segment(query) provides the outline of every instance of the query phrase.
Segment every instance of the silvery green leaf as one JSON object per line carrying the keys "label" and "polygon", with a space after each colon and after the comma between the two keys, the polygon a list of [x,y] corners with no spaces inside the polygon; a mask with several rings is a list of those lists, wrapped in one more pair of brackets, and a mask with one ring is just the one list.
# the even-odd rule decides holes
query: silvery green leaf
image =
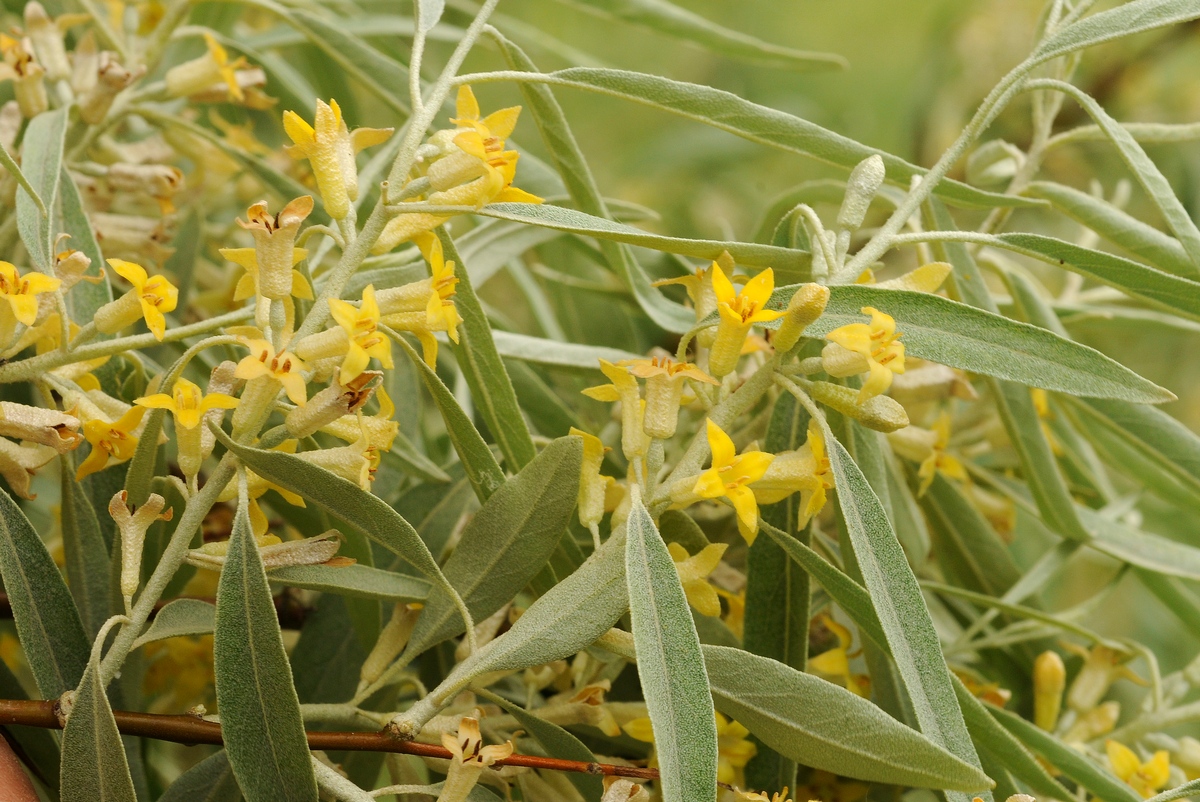
{"label": "silvery green leaf", "polygon": [[717,741],[713,703],[700,645],[676,567],[644,504],[635,496],[627,525],[626,574],[639,678],[653,728],[662,793],[665,802],[701,802],[716,799]]}
{"label": "silvery green leaf", "polygon": [[331,704],[342,703],[353,697],[359,681],[361,668],[373,641],[365,641],[358,633],[344,597],[333,594],[322,594],[314,609],[306,615],[297,641],[289,655],[294,686],[301,704]]}
{"label": "silvery green leaf", "polygon": [[93,639],[108,616],[113,597],[110,582],[110,554],[96,514],[83,486],[75,481],[70,458],[64,455],[61,476],[61,514],[63,550],[66,572],[70,589],[88,637]]}
{"label": "silvery green leaf", "polygon": [[[844,776],[880,783],[979,792],[991,785],[984,773],[887,715],[879,707],[837,685],[765,657],[726,647],[704,646],[703,652],[716,708],[745,726],[772,748],[805,765]],[[639,650],[639,668],[643,659]]]}
{"label": "silvery green leaf", "polygon": [[956,485],[937,473],[921,501],[935,539],[935,552],[956,582],[964,587],[997,596],[1003,595],[1020,578],[1020,572],[1008,548],[987,520]]}
{"label": "silvery green leaf", "polygon": [[722,55],[800,71],[825,70],[847,67],[847,61],[839,55],[796,50],[761,40],[750,35],[723,27],[686,9],[665,0],[568,0],[572,5],[627,22],[695,44]]}
{"label": "silvery green leaf", "polygon": [[133,457],[129,462],[126,473],[124,487],[128,495],[128,502],[135,505],[144,504],[151,492],[151,485],[156,475],[159,450],[159,439],[162,432],[166,410],[152,409],[143,418],[144,426]]}
{"label": "silvery green leaf", "polygon": [[428,33],[439,21],[444,11],[445,0],[418,0],[414,7],[417,11],[417,30],[422,33]]}
{"label": "silvery green leaf", "polygon": [[159,610],[150,626],[133,644],[134,649],[151,642],[174,637],[208,634],[214,631],[216,609],[212,603],[198,599],[181,598],[170,601]]}
{"label": "silvery green leaf", "polygon": [[[493,493],[465,527],[454,551],[443,567],[443,573],[461,596],[477,621],[488,617],[520,592],[546,563],[564,535],[576,505],[583,445],[578,437],[563,437],[550,444],[527,466]],[[451,600],[441,590],[432,590],[409,640],[406,653],[413,656],[463,631],[463,622]]]}
{"label": "silvery green leaf", "polygon": [[216,695],[222,714],[222,733],[231,766],[247,802],[291,800],[309,802],[318,796],[302,718],[267,578],[251,530],[245,501],[239,504],[217,593],[214,645]]}
{"label": "silvery green leaf", "polygon": [[418,578],[361,564],[343,566],[315,565],[288,566],[271,570],[268,574],[269,580],[289,586],[353,597],[384,600],[394,602],[413,602],[422,601],[429,595],[430,587],[428,582]]}
{"label": "silvery green leaf", "polygon": [[444,228],[439,228],[437,233],[445,250],[445,260],[456,262],[459,281],[456,288],[455,304],[462,318],[458,342],[452,344],[456,358],[471,390],[471,396],[501,451],[510,470],[519,470],[535,458],[536,450],[509,378],[492,339],[491,327],[479,303],[469,278],[469,271]]}
{"label": "silvery green leaf", "polygon": [[226,753],[223,749],[204,759],[178,777],[164,792],[157,802],[235,802],[242,798]]}
{"label": "silvery green leaf", "polygon": [[59,189],[64,232],[70,235],[69,245],[85,254],[92,261],[84,275],[101,278],[99,282],[84,281],[75,285],[66,295],[72,318],[77,323],[83,325],[92,320],[96,311],[104,304],[114,299],[108,274],[104,267],[104,260],[93,230],[87,217],[79,191],[64,167]]}
{"label": "silvery green leaf", "polygon": [[75,695],[74,702],[63,733],[60,790],[62,802],[138,802],[121,737],[99,674],[99,667],[104,638],[98,638],[93,646],[91,656]]}
{"label": "silvery green leaf", "polygon": [[494,331],[493,336],[497,349],[501,356],[547,366],[599,371],[599,359],[615,363],[625,360],[642,358],[637,354],[613,348],[552,340],[512,332]]}
{"label": "silvery green leaf", "polygon": [[0,492],[0,573],[12,608],[18,636],[38,689],[44,699],[55,699],[77,686],[88,662],[89,644],[77,609],[59,571],[42,541],[20,508],[6,492]]}
{"label": "silvery green leaf", "polygon": [[1200,8],[1194,0],[1134,0],[1119,6],[1091,15],[1058,30],[1041,42],[1031,55],[1028,61],[1036,64],[1072,52],[1118,38],[1164,26],[1180,23],[1200,17]]}
{"label": "silvery green leaf", "polygon": [[1200,580],[1200,548],[1127,526],[1082,506],[1077,506],[1076,510],[1083,524],[1094,536],[1089,545],[1106,554],[1129,564],[1167,575],[1193,580]]}
{"label": "silvery green leaf", "polygon": [[36,190],[43,207],[39,209],[38,205],[23,187],[18,188],[16,196],[16,217],[19,234],[37,270],[50,276],[54,276],[54,218],[62,169],[64,142],[70,108],[65,106],[38,115],[29,122],[23,138],[22,167],[30,185]]}

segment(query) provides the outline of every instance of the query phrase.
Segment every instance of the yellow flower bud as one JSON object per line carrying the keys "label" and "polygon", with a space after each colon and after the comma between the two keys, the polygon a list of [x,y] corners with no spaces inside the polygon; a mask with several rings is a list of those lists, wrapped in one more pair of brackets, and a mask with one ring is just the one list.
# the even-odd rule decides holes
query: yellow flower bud
{"label": "yellow flower bud", "polygon": [[1035,659],[1033,676],[1034,688],[1034,720],[1036,725],[1045,731],[1053,731],[1057,724],[1065,687],[1066,673],[1064,664],[1057,652],[1048,649]]}
{"label": "yellow flower bud", "polygon": [[825,309],[829,296],[828,288],[813,282],[801,286],[792,296],[782,322],[774,338],[773,343],[776,351],[781,354],[789,352],[794,348],[805,328],[817,320]]}
{"label": "yellow flower bud", "polygon": [[870,397],[862,404],[858,404],[859,392],[850,388],[825,382],[815,382],[811,384],[810,393],[814,399],[849,417],[853,418],[869,428],[886,433],[897,431],[909,425],[908,415],[902,406],[892,398],[882,395]]}

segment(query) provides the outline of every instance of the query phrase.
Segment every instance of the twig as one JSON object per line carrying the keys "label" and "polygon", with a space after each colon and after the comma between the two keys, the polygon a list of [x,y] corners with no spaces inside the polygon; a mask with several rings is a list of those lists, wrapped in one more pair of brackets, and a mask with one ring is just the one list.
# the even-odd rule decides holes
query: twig
{"label": "twig", "polygon": [[[189,745],[206,744],[223,745],[221,725],[189,715],[166,715],[114,710],[113,714],[120,733]],[[399,741],[383,732],[306,732],[308,744],[311,750],[388,752],[438,759],[451,759],[452,753],[442,746],[411,741]],[[650,780],[659,778],[658,769],[569,760],[522,754],[515,754],[496,762],[496,766],[513,766]],[[20,725],[61,730],[55,702],[46,700],[0,700],[0,725]]]}

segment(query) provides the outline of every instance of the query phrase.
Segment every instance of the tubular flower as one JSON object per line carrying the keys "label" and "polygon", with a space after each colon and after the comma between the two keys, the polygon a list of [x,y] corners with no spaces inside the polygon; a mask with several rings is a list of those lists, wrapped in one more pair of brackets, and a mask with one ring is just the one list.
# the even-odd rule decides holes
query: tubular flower
{"label": "tubular flower", "polygon": [[249,382],[266,377],[283,388],[291,401],[298,405],[304,405],[307,399],[306,382],[301,374],[305,369],[304,362],[286,350],[276,353],[272,344],[265,339],[253,339],[244,341],[251,353],[238,363],[234,375]]}
{"label": "tubular flower", "polygon": [[56,291],[60,286],[62,281],[31,270],[22,276],[14,265],[8,262],[0,261],[0,297],[8,303],[0,305],[0,345],[6,346],[11,342],[16,331],[16,324],[20,323],[26,326],[32,326],[37,318],[39,303],[37,296],[41,294]]}
{"label": "tubular flower", "polygon": [[599,544],[599,531],[598,526],[605,512],[608,487],[615,483],[614,479],[600,473],[605,453],[607,449],[599,438],[573,427],[568,432],[583,439],[583,454],[577,504],[580,523],[592,533],[595,542]]}
{"label": "tubular flower", "polygon": [[86,420],[83,424],[84,437],[92,446],[91,454],[77,467],[76,481],[80,481],[84,478],[105,468],[110,464],[119,464],[132,458],[136,451],[139,440],[138,433],[147,408],[140,406],[133,406],[119,418],[111,423],[101,418]]}
{"label": "tubular flower", "polygon": [[107,259],[108,264],[120,275],[133,285],[133,289],[118,299],[106,304],[97,311],[94,322],[102,333],[115,333],[143,317],[148,328],[160,342],[165,334],[166,323],[164,313],[173,311],[177,305],[179,290],[162,275],[149,276],[144,268],[137,264],[119,259]]}
{"label": "tubular flower", "polygon": [[348,337],[348,350],[340,371],[340,383],[345,386],[366,370],[371,357],[375,357],[387,370],[393,367],[389,340],[377,331],[380,315],[373,285],[367,285],[363,292],[361,306],[357,308],[339,299],[329,299],[328,304],[332,315]]}
{"label": "tubular flower", "polygon": [[[701,321],[717,310],[718,301],[713,286],[713,276],[714,268],[719,269],[717,261],[707,268],[698,268],[694,275],[656,281],[652,286],[659,287],[669,285],[683,285],[692,303],[697,322]],[[703,347],[711,347],[715,334],[710,328],[697,334],[697,342]],[[734,266],[731,259],[726,266],[731,270]]]}
{"label": "tubular flower", "polygon": [[748,486],[763,477],[774,459],[773,455],[757,451],[747,451],[738,456],[731,438],[718,426],[709,419],[707,425],[707,436],[712,455],[712,466],[696,478],[693,485],[690,478],[679,480],[672,489],[672,496],[676,507],[682,507],[701,499],[727,498],[736,510],[739,531],[748,544],[752,544],[758,532],[758,508],[754,493]]}
{"label": "tubular flower", "polygon": [[1084,663],[1071,685],[1067,695],[1068,707],[1080,714],[1084,714],[1097,706],[1117,678],[1125,678],[1140,684],[1146,683],[1124,663],[1130,658],[1129,654],[1101,644],[1088,650],[1072,643],[1064,643],[1064,648],[1084,658]]}
{"label": "tubular flower", "polygon": [[178,65],[168,70],[165,79],[168,93],[173,97],[182,97],[202,93],[217,85],[223,84],[227,89],[228,99],[241,102],[244,94],[238,79],[237,70],[249,66],[243,57],[231,61],[226,50],[211,34],[205,33],[204,37],[207,49],[204,55]]}
{"label": "tubular flower", "polygon": [[336,100],[331,100],[328,104],[318,99],[314,125],[310,125],[294,111],[284,111],[283,126],[294,144],[287,148],[288,155],[298,159],[305,158],[309,161],[327,212],[336,220],[344,219],[350,211],[350,203],[358,198],[358,185],[355,155],[363,149],[386,141],[394,129],[359,128],[352,132],[348,130]]}
{"label": "tubular flower", "polygon": [[870,371],[859,393],[858,404],[883,393],[890,387],[893,375],[903,373],[905,368],[904,344],[897,341],[902,333],[895,331],[895,322],[892,317],[872,307],[863,307],[861,312],[871,316],[870,324],[855,323],[837,328],[827,334],[825,338],[831,341],[824,349],[822,355],[823,366],[830,375],[844,377]]}
{"label": "tubular flower", "polygon": [[709,372],[716,378],[720,379],[734,370],[753,324],[774,321],[785,314],[780,311],[774,311],[764,308],[774,289],[773,270],[767,268],[748,281],[741,291],[737,291],[718,263],[714,262],[712,268],[712,283],[720,319],[709,359]]}
{"label": "tubular flower", "polygon": [[247,221],[237,220],[239,225],[250,232],[255,241],[255,248],[220,249],[221,255],[244,268],[246,273],[239,282],[234,296],[235,300],[241,300],[255,294],[272,299],[283,299],[293,295],[311,298],[311,290],[303,277],[293,267],[307,256],[307,250],[293,246],[300,225],[314,209],[312,196],[304,196],[290,202],[274,216],[268,214],[266,201],[259,201],[247,209]]}
{"label": "tubular flower", "polygon": [[362,426],[357,440],[346,446],[297,453],[298,458],[323,468],[369,491],[378,462],[378,452],[371,444],[369,432]]}
{"label": "tubular flower", "polygon": [[622,432],[622,450],[626,458],[631,461],[645,456],[650,446],[643,431],[643,409],[637,380],[628,370],[601,358],[600,363],[602,372],[611,380],[611,384],[592,387],[582,391],[586,396],[602,402],[621,402]]}
{"label": "tubular flower", "polygon": [[203,458],[200,423],[207,411],[214,409],[230,409],[238,406],[238,399],[223,393],[210,393],[205,396],[199,386],[181,377],[175,383],[171,395],[160,393],[136,399],[135,404],[144,407],[170,410],[174,418],[180,466],[185,476],[191,481],[198,474]]}
{"label": "tubular flower", "polygon": [[463,802],[477,782],[483,769],[511,755],[514,750],[510,741],[502,745],[483,746],[478,719],[470,717],[462,717],[456,734],[445,733],[442,737],[443,746],[452,753],[446,780],[439,797],[440,802]]}
{"label": "tubular flower", "polygon": [[27,119],[31,119],[46,110],[49,106],[44,78],[46,70],[35,58],[25,42],[0,34],[0,52],[3,56],[3,63],[0,63],[0,80],[11,80],[13,84],[13,92],[23,116]]}
{"label": "tubular flower", "polygon": [[833,479],[822,433],[815,421],[809,420],[806,444],[797,450],[777,454],[762,478],[750,485],[758,504],[773,504],[796,492],[801,492],[799,528],[803,526],[825,506],[828,490],[833,488]]}
{"label": "tubular flower", "polygon": [[1143,798],[1150,798],[1169,781],[1170,764],[1169,753],[1164,750],[1158,750],[1149,760],[1142,762],[1134,751],[1114,740],[1107,740],[1106,745],[1106,753],[1114,774],[1120,779],[1129,785]]}
{"label": "tubular flower", "polygon": [[849,661],[859,653],[848,653],[853,639],[849,629],[835,621],[828,613],[822,613],[818,620],[836,636],[839,645],[809,659],[809,668],[818,673],[839,679],[846,688],[857,695],[865,697],[869,696],[869,678],[851,673]]}
{"label": "tubular flower", "polygon": [[399,432],[399,424],[392,420],[396,407],[385,390],[381,386],[374,392],[379,401],[379,412],[375,415],[366,415],[359,411],[357,415],[346,415],[324,426],[319,429],[349,443],[356,442],[365,430],[371,448],[378,452],[390,451],[393,443]]}
{"label": "tubular flower", "polygon": [[159,520],[170,521],[173,516],[173,509],[165,507],[167,501],[160,495],[151,493],[143,505],[131,508],[126,491],[121,490],[112,497],[108,509],[121,535],[122,565],[120,579],[120,589],[128,608],[139,584],[143,548],[147,530]]}
{"label": "tubular flower", "polygon": [[711,544],[695,554],[690,556],[685,548],[677,542],[673,542],[668,545],[668,550],[673,560],[685,594],[690,605],[703,615],[711,617],[719,616],[721,612],[719,596],[707,578],[717,566],[727,548],[727,544]]}
{"label": "tubular flower", "polygon": [[680,407],[686,378],[714,385],[720,384],[693,364],[677,362],[666,356],[649,359],[627,360],[618,364],[628,368],[629,372],[635,376],[646,379],[646,410],[643,423],[645,434],[657,439],[667,439],[673,436],[676,430]]}
{"label": "tubular flower", "polygon": [[384,323],[394,329],[413,332],[421,342],[425,361],[431,367],[436,366],[437,340],[433,337],[434,332],[444,331],[455,344],[459,342],[458,328],[462,321],[453,300],[459,280],[455,275],[455,262],[445,261],[441,241],[435,237],[430,236],[417,239],[431,267],[431,278],[398,288],[381,291],[377,297]]}
{"label": "tubular flower", "polygon": [[888,439],[895,452],[903,457],[920,463],[918,474],[920,481],[918,497],[925,494],[939,471],[952,478],[962,481],[969,479],[965,467],[957,458],[945,452],[950,436],[950,422],[948,414],[943,413],[929,430],[914,426],[909,426],[894,432],[888,433]]}
{"label": "tubular flower", "polygon": [[0,435],[52,447],[60,455],[77,447],[83,439],[77,432],[81,423],[80,419],[72,414],[8,401],[0,401]]}

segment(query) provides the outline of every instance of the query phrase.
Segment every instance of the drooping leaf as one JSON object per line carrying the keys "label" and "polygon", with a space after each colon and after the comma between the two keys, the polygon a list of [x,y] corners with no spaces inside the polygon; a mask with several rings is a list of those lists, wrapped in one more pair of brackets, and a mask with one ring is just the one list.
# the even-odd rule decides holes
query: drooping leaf
{"label": "drooping leaf", "polygon": [[29,193],[22,186],[17,189],[16,206],[17,229],[37,271],[54,276],[54,237],[58,232],[54,230],[54,212],[57,202],[69,108],[65,106],[38,115],[30,121],[24,135],[22,151],[22,167],[30,185],[35,189],[44,208],[40,209]]}
{"label": "drooping leaf", "polygon": [[215,624],[216,609],[212,603],[198,599],[174,599],[159,610],[150,626],[133,644],[134,649],[151,642],[179,636],[191,636],[213,633]]}
{"label": "drooping leaf", "polygon": [[271,581],[289,586],[353,597],[384,600],[394,602],[413,602],[424,601],[431,591],[429,583],[418,578],[360,564],[339,567],[319,565],[288,566],[271,570],[268,575]]}
{"label": "drooping leaf", "polygon": [[64,457],[64,468],[61,472],[61,512],[63,548],[67,578],[87,636],[93,639],[108,616],[113,597],[109,576],[110,556],[97,516],[83,486],[75,481],[73,473],[68,467],[70,462]]}

